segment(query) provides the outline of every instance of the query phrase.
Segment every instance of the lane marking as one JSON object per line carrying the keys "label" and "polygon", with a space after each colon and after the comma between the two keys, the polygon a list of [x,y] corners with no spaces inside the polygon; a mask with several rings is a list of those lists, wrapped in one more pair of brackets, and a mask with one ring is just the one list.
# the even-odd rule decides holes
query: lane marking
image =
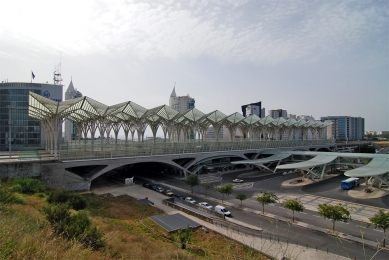
{"label": "lane marking", "polygon": [[383,232],[383,230],[380,230],[372,229],[379,232]]}
{"label": "lane marking", "polygon": [[313,215],[312,216],[316,217],[320,217],[322,216]]}

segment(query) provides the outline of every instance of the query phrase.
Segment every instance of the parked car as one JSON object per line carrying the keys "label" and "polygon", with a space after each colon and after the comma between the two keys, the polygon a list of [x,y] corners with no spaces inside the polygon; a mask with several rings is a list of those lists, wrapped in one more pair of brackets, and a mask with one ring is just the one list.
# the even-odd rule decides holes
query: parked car
{"label": "parked car", "polygon": [[232,217],[231,213],[223,206],[219,205],[215,206],[215,211],[228,217]]}
{"label": "parked car", "polygon": [[151,188],[153,191],[157,191],[157,186],[155,185],[151,185]]}
{"label": "parked car", "polygon": [[151,188],[151,184],[147,183],[143,183],[142,186],[149,189]]}
{"label": "parked car", "polygon": [[189,197],[187,197],[186,196],[185,201],[190,203],[195,204],[196,202],[193,198]]}
{"label": "parked car", "polygon": [[164,192],[164,189],[161,187],[157,187],[156,190],[157,192],[162,193]]}
{"label": "parked car", "polygon": [[240,179],[235,179],[231,182],[236,183],[243,183],[244,181]]}
{"label": "parked car", "polygon": [[178,194],[174,194],[173,196],[178,199],[183,200],[185,200],[185,197],[182,195]]}
{"label": "parked car", "polygon": [[201,202],[197,204],[200,206],[206,208],[210,210],[214,209],[213,208],[213,206],[212,206],[206,202]]}
{"label": "parked car", "polygon": [[172,197],[173,196],[173,192],[170,190],[164,190],[162,193],[168,196]]}

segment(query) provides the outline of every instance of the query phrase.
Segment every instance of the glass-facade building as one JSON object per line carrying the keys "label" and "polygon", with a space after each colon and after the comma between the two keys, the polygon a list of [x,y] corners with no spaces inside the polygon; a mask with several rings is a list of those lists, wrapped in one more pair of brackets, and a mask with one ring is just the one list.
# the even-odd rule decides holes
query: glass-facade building
{"label": "glass-facade building", "polygon": [[30,91],[49,98],[60,103],[62,100],[62,85],[41,84],[37,83],[8,82],[6,83],[0,83],[0,151],[8,151],[11,143],[11,150],[26,150],[43,149],[45,145],[45,135],[39,121],[33,118],[28,115],[28,100]]}
{"label": "glass-facade building", "polygon": [[321,120],[332,120],[336,121],[335,139],[343,141],[358,140],[362,140],[364,139],[365,127],[365,119],[360,117],[340,116],[329,116],[325,117],[321,117]]}

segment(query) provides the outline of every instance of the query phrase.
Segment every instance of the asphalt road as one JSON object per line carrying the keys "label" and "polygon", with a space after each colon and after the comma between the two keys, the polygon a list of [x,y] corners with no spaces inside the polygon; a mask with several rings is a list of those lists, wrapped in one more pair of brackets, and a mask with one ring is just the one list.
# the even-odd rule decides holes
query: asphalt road
{"label": "asphalt road", "polygon": [[[376,250],[369,248],[362,249],[362,245],[352,243],[345,240],[340,240],[335,237],[282,222],[274,222],[274,220],[255,214],[234,208],[230,209],[235,219],[253,225],[261,227],[264,231],[262,235],[274,239],[280,239],[292,244],[302,246],[302,245],[317,249],[352,258],[363,259],[370,259],[376,252]],[[313,188],[308,186],[304,187],[299,187],[285,188],[280,185],[283,181],[297,177],[299,174],[282,175],[282,173],[276,173],[274,174],[262,173],[266,176],[261,176],[253,178],[246,178],[238,177],[248,182],[255,182],[252,188],[236,191],[231,196],[224,198],[228,200],[234,199],[237,192],[246,194],[250,198],[244,201],[245,206],[258,210],[262,210],[261,206],[257,202],[252,199],[253,194],[257,193],[262,190],[295,194],[303,194],[310,193],[304,190],[308,188],[312,194],[325,197],[332,197],[337,199],[346,200],[342,197],[336,196],[332,190],[339,190],[339,186],[340,180],[332,180],[338,178],[342,179],[345,177],[338,177],[318,183],[324,186]],[[336,231],[360,237],[362,230],[365,238],[374,241],[377,239],[381,240],[383,235],[381,231],[376,230],[372,227],[366,228],[358,222],[350,221],[348,224],[337,222],[335,227]],[[325,228],[329,228],[332,222],[323,218],[313,211],[306,210],[302,213],[295,213],[295,220]],[[190,187],[181,181],[177,179],[160,175],[148,174],[145,177],[155,181],[167,183],[167,185],[159,185],[166,188],[171,187],[177,187],[190,191]],[[285,217],[289,216],[290,211],[283,208],[279,205],[275,204],[274,206],[265,206],[265,211],[272,214]],[[220,182],[211,183],[211,186],[230,182],[243,173],[232,172],[222,175],[223,180]],[[377,254],[374,259],[389,259],[389,255],[388,251],[382,251]],[[215,192],[210,188],[206,194],[212,198],[222,199],[221,194]],[[189,195],[199,202],[206,201],[212,205],[216,205],[214,201],[201,198],[194,195]],[[205,194],[205,188],[201,186],[194,188],[195,193]],[[372,206],[381,207],[382,199],[378,203],[366,204]],[[351,202],[362,204],[359,200]],[[241,203],[238,200],[230,202]],[[330,192],[332,196],[328,196]]]}

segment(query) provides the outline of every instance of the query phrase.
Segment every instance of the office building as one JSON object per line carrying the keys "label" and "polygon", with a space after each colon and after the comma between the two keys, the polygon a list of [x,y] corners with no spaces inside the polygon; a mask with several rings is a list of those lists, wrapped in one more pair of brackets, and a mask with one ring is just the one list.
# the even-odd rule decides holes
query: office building
{"label": "office building", "polygon": [[[77,140],[78,138],[78,134],[77,127],[74,123],[74,122],[68,119],[65,119],[65,128],[64,139],[67,141],[73,140]],[[74,87],[72,80],[71,81],[65,93],[65,100],[70,100],[76,98],[82,97],[82,93],[75,88]]]}
{"label": "office building", "polygon": [[321,117],[321,120],[332,120],[336,121],[336,125],[335,136],[336,139],[342,141],[358,140],[362,140],[364,139],[365,127],[365,122],[364,118],[359,117],[341,116],[328,116],[326,117]]}
{"label": "office building", "polygon": [[265,116],[265,108],[263,108],[262,109],[261,102],[258,102],[249,104],[245,105],[242,105],[241,107],[243,116],[246,117],[250,116],[254,114],[260,118],[266,117]]}
{"label": "office building", "polygon": [[268,115],[273,118],[276,119],[282,117],[285,119],[289,118],[288,117],[287,110],[279,109],[275,110],[269,110]]}
{"label": "office building", "polygon": [[14,82],[7,82],[5,83],[0,83],[0,151],[8,151],[11,143],[11,150],[21,150],[44,149],[45,145],[45,134],[40,124],[40,121],[29,116],[28,108],[29,104],[29,91],[36,93],[57,102],[62,102],[63,85],[57,85],[36,83]]}

